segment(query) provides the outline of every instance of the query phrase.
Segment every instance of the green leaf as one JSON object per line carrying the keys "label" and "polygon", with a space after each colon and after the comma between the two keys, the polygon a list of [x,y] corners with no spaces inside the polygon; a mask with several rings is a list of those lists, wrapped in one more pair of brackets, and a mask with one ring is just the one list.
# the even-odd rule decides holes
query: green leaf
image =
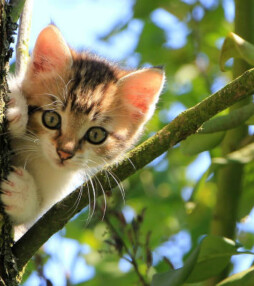
{"label": "green leaf", "polygon": [[237,250],[238,246],[235,242],[229,239],[213,235],[209,235],[202,240],[201,247],[197,262],[187,281],[189,283],[202,281],[211,277],[218,275],[228,264],[232,255],[238,254]]}
{"label": "green leaf", "polygon": [[253,66],[254,64],[254,46],[240,37],[231,31],[226,38],[222,47],[220,58],[220,67],[222,71],[225,71],[224,66],[227,60],[231,58],[239,58],[243,59],[248,63]]}
{"label": "green leaf", "polygon": [[250,117],[245,123],[245,124],[250,125],[254,125],[254,115]]}
{"label": "green leaf", "polygon": [[183,2],[177,1],[165,1],[165,3],[160,3],[161,8],[163,8],[170,13],[175,16],[182,21],[184,21],[186,16],[186,14],[188,14],[190,10],[190,5],[187,4]]}
{"label": "green leaf", "polygon": [[216,164],[220,164],[222,165],[227,164],[231,162],[237,162],[235,163],[245,164],[251,162],[253,159],[254,161],[254,143],[251,143],[240,149],[236,151],[230,153],[224,158],[215,158],[211,161]]}
{"label": "green leaf", "polygon": [[[245,216],[247,216],[253,207],[254,203],[254,194],[253,190],[254,180],[254,161],[253,161],[244,166],[245,174],[244,172],[243,189],[242,195],[241,193],[238,209],[238,221],[242,220]],[[241,237],[240,241],[242,242],[243,240],[243,245],[247,248],[251,248],[254,244],[254,238],[252,234],[242,233],[238,235]],[[249,235],[251,236],[251,239],[248,239]]]}
{"label": "green leaf", "polygon": [[200,249],[200,246],[198,246],[187,259],[184,266],[181,268],[174,270],[170,270],[169,272],[156,274],[153,277],[151,286],[175,286],[182,285],[186,280],[194,267],[198,257]]}
{"label": "green leaf", "polygon": [[208,178],[218,167],[219,166],[215,164],[211,164],[196,183],[193,189],[191,197],[192,199],[194,198],[196,193],[203,190]]}
{"label": "green leaf", "polygon": [[253,285],[254,277],[254,266],[252,267],[239,273],[233,275],[227,278],[218,284],[216,285],[219,286],[240,286],[238,285],[245,286],[251,286]]}
{"label": "green leaf", "polygon": [[250,102],[250,104],[244,106],[235,110],[234,110],[228,114],[223,116],[219,116],[212,119],[204,123],[198,132],[200,134],[214,133],[215,132],[224,131],[235,128],[242,124],[250,118],[254,113],[254,104]]}
{"label": "green leaf", "polygon": [[[149,17],[150,13],[154,10],[158,8],[158,3],[156,3],[156,1],[138,0],[137,0],[134,7],[134,18],[139,18],[144,19]],[[168,0],[161,0],[160,3],[160,5],[166,5],[168,2]]]}
{"label": "green leaf", "polygon": [[221,142],[224,137],[225,132],[215,132],[217,133],[205,134],[195,134],[188,137],[185,141],[181,142],[181,146],[182,152],[186,155],[195,155],[204,151],[206,151],[214,148],[215,147]]}
{"label": "green leaf", "polygon": [[[153,23],[150,19],[149,19],[144,22],[144,27],[141,35],[140,36],[137,48],[136,47],[136,52],[140,53],[143,62],[149,63],[153,65],[158,65],[163,64],[163,61],[165,54],[169,54],[165,47],[162,46],[166,43],[166,39],[164,31]],[[151,58],[151,51],[153,51],[152,55],[153,55]]]}
{"label": "green leaf", "polygon": [[238,245],[233,241],[229,239],[217,236],[211,235],[205,237],[201,242],[199,246],[193,251],[186,261],[183,267],[175,270],[171,270],[165,273],[155,274],[152,281],[152,286],[175,286],[182,285],[184,282],[191,283],[202,281],[211,277],[218,275],[228,264],[232,255],[238,254],[237,249]]}

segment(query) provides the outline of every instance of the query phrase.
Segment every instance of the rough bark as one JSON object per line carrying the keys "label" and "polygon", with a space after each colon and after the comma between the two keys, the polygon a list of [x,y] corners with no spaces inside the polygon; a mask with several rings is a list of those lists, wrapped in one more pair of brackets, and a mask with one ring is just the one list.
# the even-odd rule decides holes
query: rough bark
{"label": "rough bark", "polygon": [[[8,63],[12,53],[12,49],[10,49],[10,45],[13,41],[13,34],[17,27],[17,25],[12,22],[10,17],[12,9],[11,3],[3,0],[0,0],[0,135],[0,180],[5,179],[9,171],[9,158],[10,150],[7,131],[7,124],[4,113],[6,108],[6,104],[8,100],[7,95],[7,82],[6,77],[8,70]],[[3,207],[0,202],[0,285],[7,285],[9,286],[18,285],[18,271],[16,265],[15,258],[12,252],[13,239],[12,238],[12,227],[8,218],[3,211]]]}

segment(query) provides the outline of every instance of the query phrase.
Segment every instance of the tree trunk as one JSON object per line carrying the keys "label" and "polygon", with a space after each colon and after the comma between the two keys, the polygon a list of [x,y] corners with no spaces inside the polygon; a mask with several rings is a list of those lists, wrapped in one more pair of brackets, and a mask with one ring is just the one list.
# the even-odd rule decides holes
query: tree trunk
{"label": "tree trunk", "polygon": [[[0,0],[0,135],[0,180],[5,179],[9,170],[9,156],[10,150],[7,131],[7,124],[4,113],[6,108],[7,96],[7,86],[6,75],[8,71],[8,62],[12,52],[9,47],[12,40],[12,35],[17,26],[10,21],[9,12],[10,14],[10,6],[4,0]],[[11,249],[13,244],[12,233],[12,228],[8,217],[4,214],[2,205],[0,205],[0,285],[6,285],[10,286],[14,285],[18,285],[16,280],[17,274],[17,269],[14,256]]]}

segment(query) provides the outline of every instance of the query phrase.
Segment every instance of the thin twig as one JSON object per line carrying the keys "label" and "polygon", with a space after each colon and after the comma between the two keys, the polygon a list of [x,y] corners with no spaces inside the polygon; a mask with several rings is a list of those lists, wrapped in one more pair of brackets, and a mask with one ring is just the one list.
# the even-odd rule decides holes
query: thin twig
{"label": "thin twig", "polygon": [[[124,240],[120,235],[116,229],[107,217],[106,215],[104,218],[104,219],[107,224],[112,232],[117,238],[121,240],[121,244],[124,249],[129,256],[130,258],[129,263],[131,263],[133,265],[134,269],[138,276],[140,281],[143,286],[149,286],[145,280],[143,276],[140,272],[138,266],[138,264],[136,260],[135,253],[132,253],[128,247]],[[133,249],[134,251],[132,252],[135,252],[135,250]],[[121,255],[120,251],[119,254]]]}

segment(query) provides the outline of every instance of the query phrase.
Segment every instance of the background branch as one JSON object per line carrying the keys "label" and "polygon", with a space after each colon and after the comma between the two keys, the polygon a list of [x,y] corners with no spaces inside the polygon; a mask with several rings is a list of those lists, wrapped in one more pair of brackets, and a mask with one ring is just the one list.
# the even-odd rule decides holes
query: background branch
{"label": "background branch", "polygon": [[[243,99],[254,92],[254,69],[248,71],[219,91],[204,100],[195,106],[187,110],[178,116],[155,135],[127,154],[127,158],[119,163],[108,167],[107,170],[117,175],[117,178],[121,181],[127,178],[176,144],[191,134],[195,133],[203,123],[222,110]],[[89,203],[87,193],[90,182],[86,182],[81,198],[80,197],[80,191],[76,190],[63,200],[51,208],[13,247],[13,252],[17,258],[18,268],[22,269],[27,262],[35,253],[53,234],[59,230],[77,213]],[[102,195],[102,188],[109,192],[118,184],[113,178],[109,179],[105,174],[105,170],[101,170],[91,182],[95,187],[97,196]],[[78,202],[78,206],[73,210],[72,206]]]}
{"label": "background branch", "polygon": [[26,0],[20,19],[19,27],[18,38],[16,46],[16,61],[15,72],[16,76],[21,77],[21,78],[24,76],[29,58],[29,44],[30,36],[31,22],[32,16],[33,0]]}

